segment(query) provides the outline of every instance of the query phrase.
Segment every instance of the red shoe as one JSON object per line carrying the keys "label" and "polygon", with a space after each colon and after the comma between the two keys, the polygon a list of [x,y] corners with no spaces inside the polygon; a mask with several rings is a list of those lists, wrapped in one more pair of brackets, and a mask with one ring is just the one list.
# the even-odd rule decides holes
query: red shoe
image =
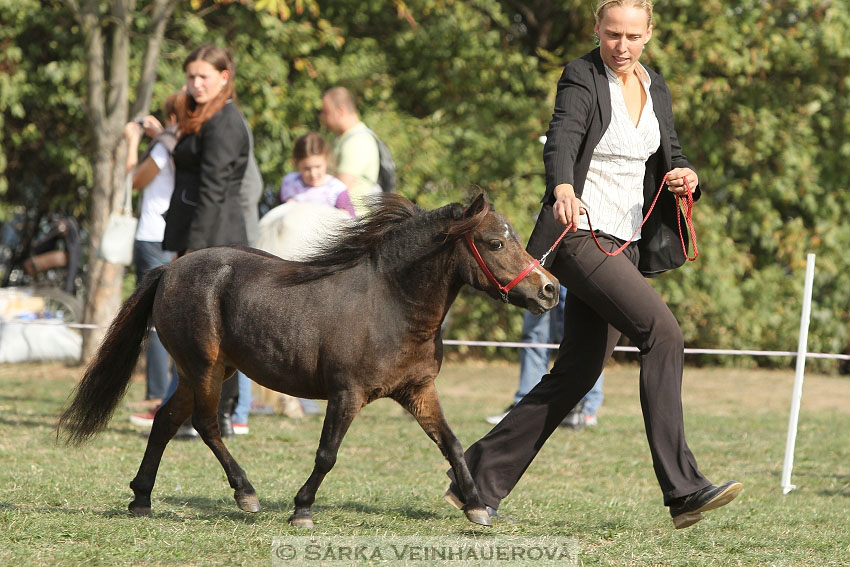
{"label": "red shoe", "polygon": [[158,405],[152,412],[144,413],[132,414],[129,419],[131,423],[137,426],[147,428],[153,427],[152,426],[156,411],[158,411],[159,407]]}

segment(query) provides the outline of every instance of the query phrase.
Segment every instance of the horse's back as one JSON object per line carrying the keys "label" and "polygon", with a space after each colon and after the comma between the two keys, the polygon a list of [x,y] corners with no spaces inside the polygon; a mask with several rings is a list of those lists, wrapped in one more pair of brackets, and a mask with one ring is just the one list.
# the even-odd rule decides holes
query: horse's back
{"label": "horse's back", "polygon": [[309,269],[304,263],[284,260],[258,250],[235,247],[217,247],[193,252],[170,265],[162,280],[154,310],[154,322],[167,349],[184,367],[195,367],[217,363],[237,367],[254,380],[269,388],[298,396],[324,398],[328,391],[338,388],[339,372],[351,375],[364,374],[364,383],[396,366],[397,338],[405,334],[404,314],[395,312],[394,302],[388,300],[385,283],[366,265],[357,265],[345,271],[295,285],[287,284],[287,272]]}

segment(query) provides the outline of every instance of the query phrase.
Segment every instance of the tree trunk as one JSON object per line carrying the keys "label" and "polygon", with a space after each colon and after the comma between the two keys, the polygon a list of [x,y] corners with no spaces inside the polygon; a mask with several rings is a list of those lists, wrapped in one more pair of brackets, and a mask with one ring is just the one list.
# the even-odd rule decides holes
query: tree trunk
{"label": "tree trunk", "polygon": [[121,303],[121,291],[125,269],[123,265],[108,263],[96,256],[110,214],[121,207],[121,191],[116,191],[115,187],[123,190],[124,162],[122,156],[123,152],[111,152],[107,149],[100,150],[94,162],[94,188],[92,194],[92,206],[89,213],[90,239],[90,248],[87,283],[87,294],[84,312],[84,319],[87,323],[98,325],[98,328],[84,330],[81,363],[90,360],[99,346],[106,332],[105,328],[116,314]]}
{"label": "tree trunk", "polygon": [[[90,133],[97,151],[93,159],[93,183],[89,221],[90,244],[84,321],[98,327],[83,331],[82,363],[89,361],[102,341],[107,327],[119,309],[125,266],[108,263],[98,258],[97,253],[110,213],[120,209],[123,202],[126,148],[122,135],[123,126],[128,121],[129,95],[130,27],[137,0],[111,0],[109,14],[100,14],[98,0],[64,0],[81,26],[86,44],[87,82],[88,88],[87,99]],[[148,113],[157,58],[167,22],[179,0],[154,0],[153,15],[144,58],[142,80],[139,85],[134,114]],[[110,59],[107,67],[105,44],[105,28],[111,31]],[[104,68],[109,68],[109,77],[105,73]]]}

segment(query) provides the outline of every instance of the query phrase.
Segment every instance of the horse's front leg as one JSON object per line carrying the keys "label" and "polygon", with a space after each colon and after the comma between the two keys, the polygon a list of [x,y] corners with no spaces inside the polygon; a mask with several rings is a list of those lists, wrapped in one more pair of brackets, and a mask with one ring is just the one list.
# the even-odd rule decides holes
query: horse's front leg
{"label": "horse's front leg", "polygon": [[354,418],[363,406],[362,397],[348,392],[332,395],[328,403],[319,445],[316,453],[315,464],[311,475],[295,496],[295,510],[288,520],[291,525],[302,528],[313,528],[312,509],[316,493],[323,479],[335,464],[339,448],[343,438]]}
{"label": "horse's front leg", "polygon": [[392,396],[415,417],[424,431],[437,445],[450,464],[464,497],[464,513],[471,522],[487,526],[491,525],[490,517],[481,499],[464,457],[463,448],[445,419],[433,380],[415,390],[406,390],[401,396]]}

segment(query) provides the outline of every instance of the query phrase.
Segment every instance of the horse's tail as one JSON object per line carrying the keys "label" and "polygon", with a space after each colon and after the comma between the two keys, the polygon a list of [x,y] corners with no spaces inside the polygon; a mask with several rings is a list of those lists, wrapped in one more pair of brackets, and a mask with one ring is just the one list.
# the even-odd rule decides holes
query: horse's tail
{"label": "horse's tail", "polygon": [[161,266],[150,271],[132,295],[123,305],[111,325],[102,343],[73,394],[73,400],[61,416],[57,426],[57,437],[64,436],[67,444],[80,445],[104,429],[126,391],[143,346],[146,342],[156,292],[164,271],[169,267]]}

